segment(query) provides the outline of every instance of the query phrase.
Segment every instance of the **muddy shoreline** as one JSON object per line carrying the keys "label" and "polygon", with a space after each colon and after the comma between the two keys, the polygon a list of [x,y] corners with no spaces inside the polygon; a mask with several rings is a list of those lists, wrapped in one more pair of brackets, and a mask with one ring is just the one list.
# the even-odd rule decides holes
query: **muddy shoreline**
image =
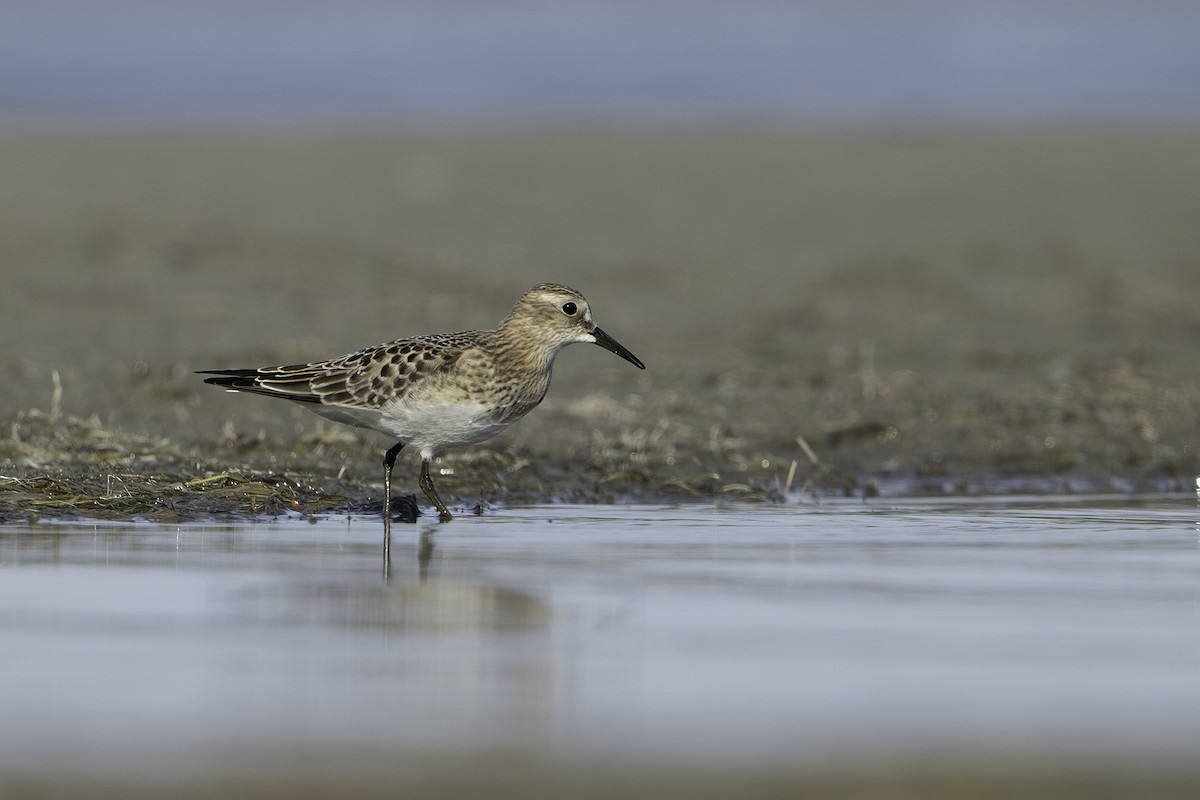
{"label": "muddy shoreline", "polygon": [[[459,509],[528,502],[660,502],[712,497],[769,501],[838,495],[1106,491],[1190,491],[1199,473],[1200,318],[1193,285],[1200,268],[1200,129],[1058,129],[934,131],[712,130],[331,135],[0,136],[0,251],[6,283],[0,301],[0,519],[72,516],[180,518],[353,510],[379,500],[383,438],[342,428],[285,404],[223,393],[203,385],[193,370],[313,360],[404,335],[492,326],[527,285],[547,279],[573,285],[589,296],[599,323],[648,364],[643,374],[594,347],[563,352],[546,402],[512,430],[481,447],[445,454],[438,488]],[[396,491],[414,492],[416,465],[401,458]]]}

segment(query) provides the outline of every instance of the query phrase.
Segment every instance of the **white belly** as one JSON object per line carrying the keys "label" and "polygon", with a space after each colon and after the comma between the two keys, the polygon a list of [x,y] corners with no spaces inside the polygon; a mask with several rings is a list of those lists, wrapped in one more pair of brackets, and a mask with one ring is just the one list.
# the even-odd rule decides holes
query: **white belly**
{"label": "white belly", "polygon": [[410,407],[400,402],[384,406],[376,428],[425,453],[437,452],[445,448],[474,444],[487,440],[508,427],[510,423],[498,423],[492,418],[490,407],[473,403],[421,403]]}

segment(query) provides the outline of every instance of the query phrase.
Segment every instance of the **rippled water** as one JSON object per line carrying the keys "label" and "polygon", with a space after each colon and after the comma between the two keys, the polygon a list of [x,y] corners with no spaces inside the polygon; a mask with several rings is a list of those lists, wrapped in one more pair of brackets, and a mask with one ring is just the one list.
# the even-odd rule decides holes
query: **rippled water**
{"label": "rippled water", "polygon": [[371,519],[285,520],[246,525],[48,524],[0,528],[0,774],[181,774],[214,769],[337,769],[348,760],[386,774],[430,757],[513,753],[541,761],[692,764],[733,768],[784,762],[793,766],[885,758],[1024,757],[1184,760],[1200,749],[1200,515],[1191,496],[1134,500],[855,503],[814,506],[546,507],[512,509],[394,529],[390,575],[385,581],[380,523]]}

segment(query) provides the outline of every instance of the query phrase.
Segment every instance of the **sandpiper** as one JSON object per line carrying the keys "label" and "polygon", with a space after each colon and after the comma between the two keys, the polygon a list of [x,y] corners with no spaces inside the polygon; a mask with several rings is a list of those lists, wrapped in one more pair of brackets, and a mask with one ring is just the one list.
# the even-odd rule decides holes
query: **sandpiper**
{"label": "sandpiper", "polygon": [[558,284],[538,284],[525,293],[496,329],[411,337],[381,344],[330,360],[297,365],[244,369],[201,371],[214,376],[204,381],[236,391],[257,393],[305,404],[310,410],[336,421],[381,432],[399,440],[384,453],[384,519],[390,521],[391,477],[396,458],[406,444],[418,448],[422,461],[419,485],[445,522],[452,516],[436,492],[429,470],[433,457],[445,448],[479,443],[503,431],[538,405],[549,387],[553,362],[561,348],[577,342],[595,343],[644,370],[644,363],[595,324],[588,303],[579,292]]}

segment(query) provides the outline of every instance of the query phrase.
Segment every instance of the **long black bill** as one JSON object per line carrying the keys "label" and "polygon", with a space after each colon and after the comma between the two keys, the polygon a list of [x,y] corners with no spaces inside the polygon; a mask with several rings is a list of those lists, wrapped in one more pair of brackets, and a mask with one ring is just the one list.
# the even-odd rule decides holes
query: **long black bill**
{"label": "long black bill", "polygon": [[628,350],[598,327],[595,327],[592,332],[595,338],[595,343],[600,346],[614,353],[628,361],[640,369],[645,369],[643,362],[635,356]]}

